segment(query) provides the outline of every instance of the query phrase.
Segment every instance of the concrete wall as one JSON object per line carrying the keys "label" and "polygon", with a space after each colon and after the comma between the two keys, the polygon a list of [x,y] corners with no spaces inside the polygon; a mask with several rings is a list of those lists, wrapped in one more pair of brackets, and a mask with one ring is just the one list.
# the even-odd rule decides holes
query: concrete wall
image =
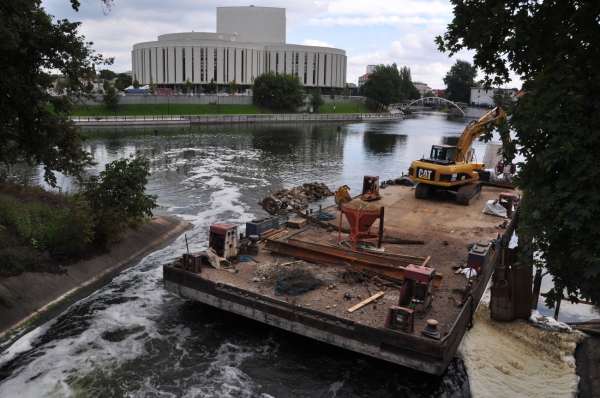
{"label": "concrete wall", "polygon": [[[136,95],[130,95],[128,96],[121,97],[119,105],[136,104],[202,104],[217,103],[225,105],[229,105],[233,104],[238,105],[249,105],[253,104],[253,96],[216,96],[218,95],[190,96],[181,95],[175,96]],[[102,100],[102,95],[95,96],[97,101],[89,100],[84,103],[87,105],[98,105]]]}

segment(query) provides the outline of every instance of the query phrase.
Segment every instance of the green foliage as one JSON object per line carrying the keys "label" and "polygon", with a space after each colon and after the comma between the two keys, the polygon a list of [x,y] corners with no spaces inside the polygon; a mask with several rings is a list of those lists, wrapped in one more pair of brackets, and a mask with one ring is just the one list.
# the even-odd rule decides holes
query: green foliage
{"label": "green foliage", "polygon": [[412,81],[411,73],[410,68],[404,66],[399,71],[401,79],[400,90],[400,97],[404,99],[414,100],[421,98],[420,94],[418,90],[414,85]]}
{"label": "green foliage", "polygon": [[320,89],[318,88],[313,88],[311,94],[309,101],[310,104],[313,108],[314,112],[317,112],[319,108],[325,104],[325,102],[321,95]]}
{"label": "green foliage", "polygon": [[362,92],[369,102],[374,103],[381,104],[384,106],[388,106],[392,103],[400,102],[404,99],[401,93],[402,79],[398,70],[397,66],[394,62],[392,65],[380,65],[376,66],[366,82],[361,87]]}
{"label": "green foliage", "polygon": [[347,99],[348,98],[350,97],[350,89],[348,84],[347,82],[344,88],[343,94],[343,98]]}
{"label": "green foliage", "polygon": [[62,205],[51,205],[38,202],[34,202],[22,206],[12,197],[5,195],[0,195],[0,222],[4,225],[15,227],[19,235],[26,242],[37,249],[49,249],[56,258],[67,258],[74,253],[81,250],[91,241],[94,224],[93,218],[89,212],[87,203],[81,196],[75,196]]}
{"label": "green foliage", "polygon": [[303,105],[304,99],[303,85],[298,76],[284,73],[276,74],[272,70],[257,77],[254,81],[253,86],[254,102],[258,105],[268,105],[277,109],[284,109],[295,110]]}
{"label": "green foliage", "polygon": [[140,86],[140,84],[138,80],[137,81],[137,77],[138,76],[134,75],[134,79],[132,83],[132,84],[135,89],[138,89]]}
{"label": "green foliage", "polygon": [[234,79],[228,83],[228,87],[229,93],[233,93],[237,92],[239,85],[237,84],[235,79]]}
{"label": "green foliage", "polygon": [[133,81],[132,76],[126,73],[120,73],[117,75],[123,84],[124,88],[126,88],[132,85],[133,83]]}
{"label": "green foliage", "polygon": [[98,221],[95,232],[97,240],[110,241],[115,239],[117,233],[121,231],[129,222],[143,219],[147,215],[152,216],[152,209],[157,208],[156,195],[149,195],[145,193],[145,187],[149,174],[150,162],[145,156],[133,159],[120,159],[107,164],[104,171],[100,172],[98,176],[93,176],[83,183],[83,194],[90,204],[92,212]]}
{"label": "green foliage", "polygon": [[429,91],[425,93],[424,96],[425,97],[435,97],[435,94],[431,91]]}
{"label": "green foliage", "polygon": [[[0,275],[7,276],[17,275],[25,271],[31,271],[35,269],[38,263],[38,260],[34,253],[29,246],[7,246],[9,247],[0,248]],[[12,306],[9,301],[5,298],[0,297],[0,305],[6,308],[10,308]]]}
{"label": "green foliage", "polygon": [[[0,53],[0,69],[5,77],[0,80],[0,124],[2,128],[0,134],[0,162],[11,165],[24,160],[33,165],[42,165],[45,181],[52,185],[56,183],[54,170],[69,175],[78,175],[91,161],[91,157],[81,149],[82,136],[79,130],[68,117],[77,96],[85,96],[85,86],[79,79],[92,78],[91,64],[103,63],[102,57],[95,55],[91,47],[92,43],[85,43],[83,37],[76,35],[80,24],[62,20],[53,21],[37,0],[14,0],[0,2]],[[44,90],[52,86],[53,77],[49,71],[55,71],[69,79],[63,96],[52,96]],[[45,104],[52,104],[54,112],[48,111]]]}
{"label": "green foliage", "polygon": [[62,78],[58,78],[57,83],[56,81],[55,92],[60,95],[66,94],[65,93],[66,89],[70,86],[70,82],[68,77],[64,77]]}
{"label": "green foliage", "polygon": [[99,72],[99,74],[100,78],[104,80],[111,80],[118,76],[117,75],[114,71],[113,71],[106,69],[104,69]]}
{"label": "green foliage", "polygon": [[551,308],[563,295],[564,289],[574,302],[578,295],[595,303],[600,303],[600,188],[600,164],[597,159],[600,152],[600,67],[600,26],[597,19],[600,14],[600,2],[593,0],[576,1],[564,0],[537,2],[491,0],[486,4],[453,0],[455,17],[444,36],[436,39],[440,49],[454,54],[464,49],[475,49],[475,66],[484,71],[486,88],[509,83],[509,69],[522,78],[525,95],[517,101],[508,125],[517,133],[509,150],[524,157],[516,182],[525,195],[519,218],[519,234],[530,241],[524,248],[529,256],[538,251],[556,286],[549,291],[546,302]]}
{"label": "green foliage", "polygon": [[93,92],[94,88],[93,83],[90,81],[88,81],[85,87],[85,91],[87,94],[91,94]]}
{"label": "green foliage", "polygon": [[149,90],[148,90],[151,95],[155,94],[156,90],[156,85],[153,81],[153,79],[151,75],[150,77]]}
{"label": "green foliage", "polygon": [[493,96],[494,105],[498,107],[502,107],[504,109],[508,110],[515,100],[513,95],[513,91],[511,90],[495,89]]}
{"label": "green foliage", "polygon": [[114,87],[109,87],[105,92],[103,95],[102,103],[108,108],[112,110],[116,110],[120,101],[121,97],[117,91]]}
{"label": "green foliage", "polygon": [[468,103],[470,102],[470,97],[471,87],[475,87],[475,78],[477,75],[477,65],[471,65],[468,61],[458,60],[456,62],[447,73],[443,80],[443,81],[446,86],[446,98],[452,101],[456,101]]}
{"label": "green foliage", "polygon": [[118,78],[115,86],[118,91],[123,91],[125,87],[123,83],[120,78]]}
{"label": "green foliage", "polygon": [[213,78],[211,78],[210,83],[207,84],[207,92],[211,93],[215,93],[217,89],[217,84],[215,83]]}
{"label": "green foliage", "polygon": [[192,92],[193,88],[193,83],[190,82],[189,78],[185,81],[184,85],[185,89],[188,94]]}

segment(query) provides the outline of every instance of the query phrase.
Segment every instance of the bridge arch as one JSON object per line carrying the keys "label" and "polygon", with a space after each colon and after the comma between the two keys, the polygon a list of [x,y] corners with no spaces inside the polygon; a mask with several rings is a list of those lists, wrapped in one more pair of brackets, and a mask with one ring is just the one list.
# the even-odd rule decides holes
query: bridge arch
{"label": "bridge arch", "polygon": [[434,99],[439,101],[440,100],[453,105],[455,107],[462,112],[462,113],[464,117],[465,113],[460,107],[458,104],[452,101],[448,100],[444,98],[434,97],[425,97],[413,101],[406,105],[402,104],[401,107],[402,110],[418,102],[428,99]]}

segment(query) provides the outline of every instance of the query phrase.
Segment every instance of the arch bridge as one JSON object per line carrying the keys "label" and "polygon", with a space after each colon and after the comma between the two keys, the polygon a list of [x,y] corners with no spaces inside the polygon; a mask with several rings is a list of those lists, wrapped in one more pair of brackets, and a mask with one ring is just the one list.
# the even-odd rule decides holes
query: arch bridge
{"label": "arch bridge", "polygon": [[404,110],[414,104],[418,102],[421,102],[425,100],[432,100],[445,102],[450,104],[457,108],[457,109],[461,111],[461,112],[465,117],[465,113],[458,104],[452,101],[448,100],[444,98],[434,97],[425,97],[413,101],[407,104],[401,103],[403,104],[395,104],[391,106],[396,107],[398,107],[400,110]]}

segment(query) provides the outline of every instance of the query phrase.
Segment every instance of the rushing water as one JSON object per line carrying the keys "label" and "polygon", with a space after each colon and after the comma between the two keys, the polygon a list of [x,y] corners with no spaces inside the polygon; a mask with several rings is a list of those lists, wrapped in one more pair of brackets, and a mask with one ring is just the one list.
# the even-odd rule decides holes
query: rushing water
{"label": "rushing water", "polygon": [[[22,337],[0,356],[0,370],[13,373],[0,386],[0,397],[118,397],[390,397],[469,396],[469,389],[465,366],[456,358],[442,377],[436,377],[342,350],[197,303],[182,299],[163,290],[161,264],[180,254],[186,246],[182,236],[168,247],[151,254],[87,298],[73,305],[57,318]],[[160,206],[156,213],[181,218],[195,225],[187,234],[192,252],[206,248],[209,226],[217,221],[240,225],[265,214],[256,201],[276,190],[314,181],[326,183],[332,190],[346,183],[355,195],[361,188],[363,174],[376,174],[383,180],[396,177],[407,171],[412,160],[427,155],[432,144],[454,144],[466,125],[465,119],[450,119],[440,114],[427,114],[393,122],[346,124],[297,124],[245,126],[205,126],[168,129],[154,128],[91,132],[84,146],[98,162],[95,173],[112,160],[132,155],[150,157],[152,169],[147,191],[157,195]],[[475,142],[478,159],[483,157],[485,144]],[[64,190],[73,190],[68,179],[60,179]],[[331,197],[322,204],[333,204]]]}

